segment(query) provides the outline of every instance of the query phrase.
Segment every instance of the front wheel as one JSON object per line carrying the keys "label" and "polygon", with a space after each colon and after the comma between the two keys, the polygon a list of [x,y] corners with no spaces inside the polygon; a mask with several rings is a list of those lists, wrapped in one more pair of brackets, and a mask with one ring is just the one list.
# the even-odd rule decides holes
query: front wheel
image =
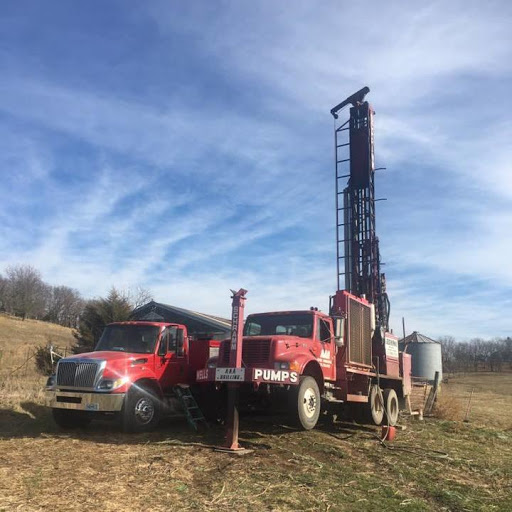
{"label": "front wheel", "polygon": [[122,427],[125,432],[144,432],[152,430],[156,427],[159,421],[161,412],[160,401],[158,397],[154,391],[148,388],[132,386],[126,397],[122,412]]}
{"label": "front wheel", "polygon": [[321,407],[321,400],[319,388],[315,378],[308,376],[304,376],[300,378],[300,382],[298,386],[294,386],[290,391],[290,415],[293,423],[305,430],[313,429],[317,423],[319,418]]}

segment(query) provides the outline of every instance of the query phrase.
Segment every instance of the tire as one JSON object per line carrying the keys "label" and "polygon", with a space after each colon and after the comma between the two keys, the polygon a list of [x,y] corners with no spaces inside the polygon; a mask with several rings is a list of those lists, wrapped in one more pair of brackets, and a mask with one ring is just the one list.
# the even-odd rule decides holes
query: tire
{"label": "tire", "polygon": [[365,419],[367,423],[377,425],[381,425],[384,417],[384,409],[382,401],[382,395],[381,391],[375,383],[370,389],[368,402],[365,408]]}
{"label": "tire", "polygon": [[319,388],[315,379],[310,376],[300,377],[300,382],[298,386],[293,386],[290,391],[290,397],[289,410],[291,419],[293,424],[304,430],[309,430],[314,428],[318,421],[321,409],[321,400]]}
{"label": "tire", "polygon": [[158,425],[161,414],[161,409],[160,400],[156,393],[151,389],[133,385],[126,396],[124,405],[121,413],[122,427],[125,432],[145,432],[153,430]]}
{"label": "tire", "polygon": [[389,388],[384,390],[383,394],[386,414],[388,419],[384,421],[391,426],[395,426],[398,422],[399,408],[398,398],[396,393],[394,389]]}
{"label": "tire", "polygon": [[85,412],[76,410],[53,408],[52,411],[52,415],[55,422],[58,426],[64,429],[72,429],[84,427],[88,425],[91,421],[91,418]]}

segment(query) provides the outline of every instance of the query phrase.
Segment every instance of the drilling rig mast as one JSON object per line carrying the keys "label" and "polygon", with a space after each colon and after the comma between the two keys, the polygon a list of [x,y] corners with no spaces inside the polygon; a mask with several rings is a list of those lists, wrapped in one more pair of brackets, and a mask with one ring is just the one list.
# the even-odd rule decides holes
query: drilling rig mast
{"label": "drilling rig mast", "polygon": [[[334,118],[335,150],[337,271],[337,290],[341,290],[341,280],[344,275],[345,290],[358,297],[364,297],[375,306],[375,335],[382,338],[384,332],[389,331],[389,319],[390,305],[386,290],[385,274],[380,271],[381,266],[378,237],[376,235],[374,175],[375,174],[373,121],[374,111],[365,98],[369,91],[369,87],[365,87],[330,110]],[[349,119],[341,123],[337,122],[339,111],[351,103]],[[348,178],[348,185],[341,191],[340,180]],[[344,255],[340,254],[342,243]]]}

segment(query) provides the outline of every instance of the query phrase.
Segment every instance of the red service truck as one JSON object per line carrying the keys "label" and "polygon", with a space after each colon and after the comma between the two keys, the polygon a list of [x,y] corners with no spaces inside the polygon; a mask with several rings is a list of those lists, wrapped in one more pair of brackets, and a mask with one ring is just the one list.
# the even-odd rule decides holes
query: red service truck
{"label": "red service truck", "polygon": [[154,428],[164,414],[187,413],[187,408],[195,407],[195,401],[190,392],[190,386],[194,386],[197,369],[204,367],[208,359],[218,352],[220,341],[212,339],[195,339],[189,336],[185,325],[162,322],[142,321],[115,322],[107,325],[94,351],[70,356],[59,360],[55,374],[48,379],[46,390],[46,403],[51,408],[56,424],[66,428],[83,426],[96,418],[111,418],[118,419],[125,431],[145,431]]}

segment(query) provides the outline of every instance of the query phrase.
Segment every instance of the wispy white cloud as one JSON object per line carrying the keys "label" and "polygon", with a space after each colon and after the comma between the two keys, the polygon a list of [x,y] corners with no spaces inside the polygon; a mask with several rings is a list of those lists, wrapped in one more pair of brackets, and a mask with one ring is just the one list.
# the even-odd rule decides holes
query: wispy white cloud
{"label": "wispy white cloud", "polygon": [[[391,201],[379,207],[378,226],[396,323],[403,316],[430,335],[505,332],[506,300],[492,306],[490,296],[503,294],[512,284],[512,275],[506,259],[512,248],[508,232],[512,224],[510,150],[511,125],[508,120],[511,52],[510,20],[512,11],[508,3],[434,2],[416,8],[405,2],[367,4],[364,14],[357,3],[297,1],[293,7],[268,2],[210,5],[155,3],[129,7],[124,14],[141,41],[150,23],[157,29],[138,58],[163,59],[137,95],[130,87],[109,90],[105,82],[85,79],[88,67],[107,69],[111,62],[102,56],[104,42],[93,33],[80,33],[96,63],[83,61],[83,76],[72,80],[55,67],[24,66],[24,58],[2,52],[10,71],[0,85],[0,114],[8,128],[0,130],[0,166],[12,170],[6,181],[14,192],[0,191],[0,213],[5,235],[0,241],[0,269],[10,263],[27,262],[41,269],[46,280],[75,286],[88,296],[105,293],[112,284],[124,288],[140,284],[151,287],[158,300],[213,313],[229,314],[228,288],[248,287],[250,310],[302,308],[317,304],[325,310],[335,282],[330,107],[364,84],[372,87],[370,98],[377,111],[377,161],[389,169],[379,177],[378,188]],[[126,55],[117,62],[116,72],[128,77],[141,63]],[[471,322],[484,302],[478,329]]]}

